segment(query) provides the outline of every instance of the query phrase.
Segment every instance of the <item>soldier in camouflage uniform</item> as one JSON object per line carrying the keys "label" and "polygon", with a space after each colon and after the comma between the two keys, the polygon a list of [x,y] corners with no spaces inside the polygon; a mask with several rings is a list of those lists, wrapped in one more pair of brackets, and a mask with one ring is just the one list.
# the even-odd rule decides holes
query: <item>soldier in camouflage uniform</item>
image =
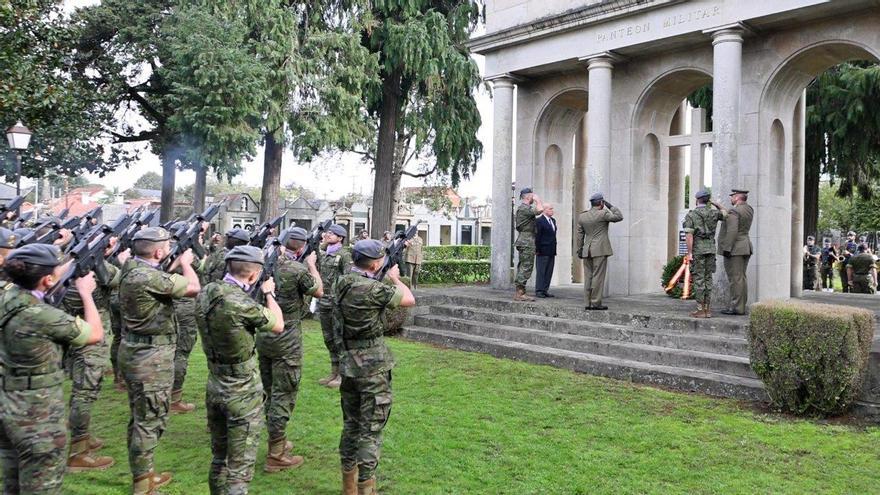
{"label": "soldier in camouflage uniform", "polygon": [[265,332],[281,333],[284,329],[283,315],[274,295],[275,283],[270,277],[259,287],[266,299],[266,307],[255,302],[247,292],[260,280],[263,257],[262,250],[251,246],[239,246],[230,250],[225,258],[230,270],[221,281],[209,283],[197,297],[197,320],[203,348],[208,360],[209,377],[206,387],[206,405],[213,458],[209,475],[210,494],[215,495],[243,495],[248,493],[248,485],[252,479],[256,460],[258,438],[263,425],[263,390],[257,370],[257,360],[255,356],[255,334]]}
{"label": "soldier in camouflage uniform", "polygon": [[148,494],[171,481],[171,473],[156,474],[153,469],[153,454],[167,425],[174,372],[174,357],[177,338],[175,316],[172,300],[184,297],[196,297],[200,288],[198,277],[192,267],[193,255],[189,250],[180,255],[169,268],[170,272],[181,266],[183,276],[160,271],[160,263],[170,251],[170,234],[163,228],[144,228],[133,236],[132,258],[126,262],[122,269],[119,292],[125,332],[119,350],[119,362],[127,386],[131,416],[128,428],[129,461],[134,481],[134,495]]}
{"label": "soldier in camouflage uniform", "polygon": [[64,402],[62,359],[63,346],[78,346],[97,343],[103,338],[102,321],[91,295],[96,283],[91,275],[77,279],[75,284],[83,303],[85,319],[71,316],[43,302],[44,295],[63,274],[68,265],[60,265],[61,252],[55,246],[32,244],[11,252],[4,264],[4,270],[13,285],[0,292],[0,457],[4,494],[60,494],[67,453],[67,420]]}
{"label": "soldier in camouflage uniform", "polygon": [[279,259],[275,274],[278,303],[284,313],[284,331],[278,335],[263,333],[257,334],[257,345],[262,383],[267,396],[266,411],[269,448],[265,468],[266,472],[275,472],[300,466],[304,462],[302,457],[290,455],[294,445],[286,440],[286,428],[295,407],[302,367],[302,339],[301,320],[308,308],[303,299],[307,296],[320,297],[323,293],[321,278],[315,265],[316,253],[311,253],[305,260],[306,266],[295,260],[304,252],[308,234],[303,228],[293,227],[288,229],[286,251]]}
{"label": "soldier in camouflage uniform", "polygon": [[[710,193],[706,190],[700,190],[696,195],[696,207],[688,212],[683,222],[683,229],[686,234],[687,255],[690,265],[692,280],[692,290],[694,299],[697,303],[697,309],[689,315],[696,318],[711,318],[710,306],[713,277],[716,267],[715,248],[715,239],[718,222],[724,219],[728,211],[718,203],[710,201]],[[710,202],[717,208],[710,207]]]}
{"label": "soldier in camouflage uniform", "polygon": [[862,243],[856,248],[858,253],[850,258],[847,266],[848,276],[848,282],[850,285],[850,292],[855,293],[870,294],[874,294],[877,288],[878,276],[874,256],[869,253],[868,244]]}
{"label": "soldier in camouflage uniform", "polygon": [[515,280],[515,301],[534,301],[534,299],[526,295],[526,285],[532,274],[535,258],[536,217],[542,213],[543,205],[539,197],[534,194],[531,188],[526,187],[520,191],[520,202],[515,213],[515,227],[518,234],[515,244],[518,256],[517,270]]}
{"label": "soldier in camouflage uniform", "polygon": [[815,245],[815,236],[807,236],[807,243],[804,247],[803,274],[803,290],[818,290],[819,286],[819,265],[822,254],[821,249]]}
{"label": "soldier in camouflage uniform", "polygon": [[333,308],[335,304],[333,286],[338,278],[349,271],[351,266],[351,255],[350,250],[344,243],[347,233],[342,225],[332,225],[325,234],[326,247],[321,251],[318,263],[325,294],[319,299],[320,319],[324,342],[329,352],[331,364],[331,370],[330,375],[319,380],[319,384],[332,388],[338,388],[341,384],[341,377],[339,373],[339,354],[333,342]]}
{"label": "soldier in camouflage uniform", "polygon": [[2,268],[7,257],[15,247],[18,241],[18,235],[6,228],[0,227],[0,290],[4,290],[8,288],[12,285],[9,281],[5,273]]}
{"label": "soldier in camouflage uniform", "polygon": [[232,229],[225,234],[225,244],[223,248],[216,249],[207,258],[203,270],[203,283],[205,284],[222,280],[226,272],[225,255],[232,249],[238,246],[243,246],[248,244],[250,240],[250,236],[248,232],[242,229]]}
{"label": "soldier in camouflage uniform", "polygon": [[375,475],[379,460],[383,430],[389,418],[392,401],[391,376],[394,360],[384,341],[384,312],[399,306],[408,307],[415,305],[415,300],[408,287],[401,282],[397,265],[386,273],[394,285],[388,285],[374,278],[384,262],[385,249],[381,242],[373,240],[357,241],[353,249],[354,266],[349,273],[339,278],[334,289],[337,303],[334,314],[337,321],[335,337],[340,353],[340,371],[343,377],[340,389],[343,426],[339,447],[341,462],[344,495],[370,495],[376,493]]}

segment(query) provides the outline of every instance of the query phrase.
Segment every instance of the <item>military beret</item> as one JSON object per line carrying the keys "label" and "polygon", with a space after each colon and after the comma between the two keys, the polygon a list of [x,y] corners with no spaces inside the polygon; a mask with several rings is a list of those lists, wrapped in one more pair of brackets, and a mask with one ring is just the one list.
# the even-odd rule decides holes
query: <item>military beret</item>
{"label": "military beret", "polygon": [[746,196],[749,192],[748,190],[738,189],[732,189],[730,195],[741,194],[746,194]]}
{"label": "military beret", "polygon": [[523,187],[520,192],[520,196],[523,196],[530,193],[533,193],[533,191],[531,187]]}
{"label": "military beret", "polygon": [[27,228],[23,227],[19,227],[21,228],[14,229],[13,232],[16,236],[18,240],[28,235],[32,232],[32,229]]}
{"label": "military beret", "polygon": [[250,234],[246,230],[239,228],[235,228],[230,230],[226,233],[226,237],[235,239],[243,241],[250,241]]}
{"label": "military beret", "polygon": [[264,256],[262,250],[254,246],[244,245],[246,246],[237,246],[232,249],[226,254],[224,259],[226,262],[233,261],[240,261],[260,264],[264,264]]}
{"label": "military beret", "polygon": [[695,197],[698,199],[708,198],[712,196],[711,195],[709,191],[705,189],[701,189],[696,193]]}
{"label": "military beret", "polygon": [[292,227],[288,229],[287,238],[290,240],[297,240],[304,241],[308,239],[308,232],[304,229],[300,227]]}
{"label": "military beret", "polygon": [[808,241],[811,240],[815,241],[815,237],[811,235],[806,237]]}
{"label": "military beret", "polygon": [[590,197],[590,201],[592,202],[599,201],[604,201],[604,197],[602,192],[597,192]]}
{"label": "military beret", "polygon": [[379,259],[386,255],[386,251],[385,247],[380,241],[371,239],[364,239],[356,242],[353,248],[354,252],[355,252],[372,259]]}
{"label": "military beret", "polygon": [[340,225],[336,224],[334,224],[329,227],[328,231],[340,237],[345,238],[347,237],[347,233],[344,227]]}
{"label": "military beret", "polygon": [[157,242],[165,241],[170,239],[170,235],[168,231],[161,227],[147,227],[149,228],[144,228],[135,233],[131,240],[135,241],[142,240]]}
{"label": "military beret", "polygon": [[0,227],[0,248],[14,248],[19,238],[14,231],[4,228]]}
{"label": "military beret", "polygon": [[28,264],[50,267],[54,267],[61,264],[62,254],[60,250],[57,246],[46,244],[29,244],[11,252],[7,258],[9,261],[16,260],[21,260]]}

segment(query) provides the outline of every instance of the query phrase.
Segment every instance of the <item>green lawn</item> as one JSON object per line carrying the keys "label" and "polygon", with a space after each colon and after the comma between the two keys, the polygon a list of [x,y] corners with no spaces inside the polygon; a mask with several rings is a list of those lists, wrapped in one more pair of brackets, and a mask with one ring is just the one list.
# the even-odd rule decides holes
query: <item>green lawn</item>
{"label": "green lawn", "polygon": [[[395,402],[386,437],[378,484],[383,494],[470,494],[720,493],[864,494],[880,492],[880,429],[820,424],[757,413],[733,401],[663,391],[554,369],[394,340],[391,344],[399,362],[394,374]],[[336,447],[341,427],[338,394],[315,383],[328,369],[319,329],[310,321],[305,337],[306,363],[295,417],[289,429],[297,451],[307,458],[299,470],[273,475],[262,473],[265,445],[261,447],[251,494],[338,494],[341,486]],[[208,493],[206,481],[210,455],[202,404],[194,414],[173,417],[157,453],[157,468],[174,470],[175,479],[162,493],[194,495]],[[125,494],[130,489],[124,435],[128,414],[125,398],[106,383],[96,413],[97,432],[111,444],[102,452],[116,457],[117,465],[104,473],[68,475],[64,494]],[[194,354],[187,384],[186,398],[200,403],[206,376],[204,358],[200,350]]]}

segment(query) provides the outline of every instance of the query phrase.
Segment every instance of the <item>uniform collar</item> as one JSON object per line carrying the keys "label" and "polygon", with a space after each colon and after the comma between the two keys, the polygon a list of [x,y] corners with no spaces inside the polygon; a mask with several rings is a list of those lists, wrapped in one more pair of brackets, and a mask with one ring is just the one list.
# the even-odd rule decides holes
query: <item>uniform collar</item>
{"label": "uniform collar", "polygon": [[224,276],[223,281],[230,284],[237,286],[246,292],[250,290],[251,286],[240,281],[227,272]]}
{"label": "uniform collar", "polygon": [[369,278],[375,278],[375,273],[369,272],[354,266],[351,268],[351,272],[356,273],[364,277]]}
{"label": "uniform collar", "polygon": [[147,260],[138,256],[133,257],[133,260],[145,264],[154,268],[159,268],[160,264],[160,263]]}

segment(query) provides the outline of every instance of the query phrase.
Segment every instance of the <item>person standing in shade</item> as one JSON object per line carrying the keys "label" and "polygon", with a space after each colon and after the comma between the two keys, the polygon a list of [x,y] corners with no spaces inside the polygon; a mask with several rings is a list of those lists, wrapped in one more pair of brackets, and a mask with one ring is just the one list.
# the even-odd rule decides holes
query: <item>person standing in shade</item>
{"label": "person standing in shade", "polygon": [[730,299],[728,307],[720,312],[726,315],[745,315],[748,298],[747,269],[750,257],[753,252],[752,244],[749,238],[749,232],[754,216],[754,209],[748,203],[748,191],[737,189],[733,189],[730,196],[732,206],[721,227],[719,238],[718,254],[724,255],[724,266],[730,288]]}
{"label": "person standing in shade", "polygon": [[837,259],[837,248],[833,246],[830,239],[824,237],[823,242],[823,246],[820,259],[820,266],[821,286],[824,291],[833,290],[833,286],[834,270],[833,266]]}
{"label": "person standing in shade", "polygon": [[392,370],[395,364],[393,357],[384,340],[384,313],[398,307],[413,307],[416,302],[412,292],[401,280],[397,266],[390,267],[386,275],[393,285],[377,280],[377,273],[384,263],[386,248],[379,240],[361,240],[353,248],[354,267],[337,281],[335,288],[336,302],[334,317],[337,322],[335,337],[340,350],[340,368],[342,383],[340,388],[343,425],[339,448],[343,482],[343,495],[376,495],[376,471],[379,461],[383,430],[389,418],[392,404]]}
{"label": "person standing in shade", "polygon": [[612,256],[613,252],[608,234],[609,224],[622,221],[623,216],[619,209],[615,207],[605,200],[601,192],[590,197],[591,208],[581,213],[578,218],[578,227],[576,243],[578,256],[583,260],[584,272],[584,298],[586,310],[607,310],[607,306],[602,305],[608,257]]}
{"label": "person standing in shade", "polygon": [[815,245],[815,237],[808,235],[806,244],[804,248],[803,277],[803,290],[818,290],[819,282],[819,266],[822,255],[819,247]]}
{"label": "person standing in shade", "polygon": [[874,257],[870,252],[868,245],[866,243],[858,244],[857,250],[858,254],[850,258],[847,268],[850,287],[850,292],[854,293],[869,294],[874,294],[878,284],[878,276]]}
{"label": "person standing in shade", "polygon": [[[711,318],[711,294],[714,274],[716,269],[716,253],[715,239],[718,222],[722,221],[727,215],[727,210],[719,204],[710,200],[711,194],[704,189],[696,193],[696,207],[688,212],[683,222],[683,229],[686,235],[687,256],[689,260],[692,277],[693,296],[697,304],[697,309],[689,315],[695,318]],[[711,208],[710,201],[716,208]]]}
{"label": "person standing in shade", "polygon": [[420,236],[416,235],[411,239],[406,251],[405,257],[406,271],[411,280],[410,288],[415,289],[417,286],[417,282],[420,268],[423,261],[423,242]]}
{"label": "person standing in shade", "polygon": [[545,202],[543,212],[536,220],[536,282],[535,295],[540,298],[551,298],[556,296],[548,292],[555,264],[555,259],[557,252],[557,226],[552,205]]}
{"label": "person standing in shade", "polygon": [[228,251],[225,257],[228,271],[222,280],[209,283],[197,297],[197,323],[209,371],[206,387],[206,409],[211,438],[212,463],[209,473],[209,486],[211,495],[246,495],[253,476],[259,438],[263,425],[263,388],[257,370],[258,366],[255,351],[255,335],[268,332],[278,334],[284,330],[283,315],[274,295],[275,285],[273,278],[266,279],[259,288],[265,298],[265,306],[258,304],[249,294],[253,286],[259,282],[265,258],[260,249],[252,246],[237,246]]}
{"label": "person standing in shade", "polygon": [[531,188],[525,186],[520,193],[520,203],[515,212],[515,228],[518,233],[515,245],[518,255],[517,270],[515,280],[515,294],[513,298],[516,301],[534,301],[534,299],[526,295],[526,285],[532,274],[535,258],[536,217],[543,212],[543,205],[539,197],[534,194]]}

